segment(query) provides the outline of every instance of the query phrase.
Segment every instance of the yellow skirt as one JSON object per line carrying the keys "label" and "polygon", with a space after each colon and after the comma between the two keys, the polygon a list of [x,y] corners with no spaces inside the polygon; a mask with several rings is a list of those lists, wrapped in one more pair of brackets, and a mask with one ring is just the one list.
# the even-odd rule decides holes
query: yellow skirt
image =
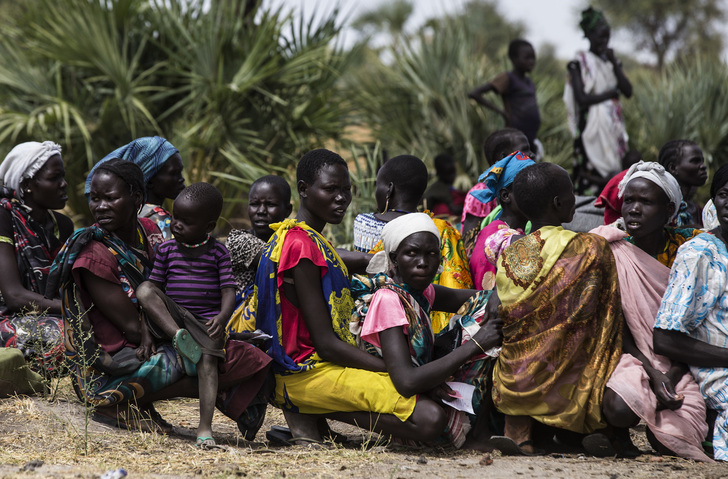
{"label": "yellow skirt", "polygon": [[388,374],[340,366],[332,363],[324,362],[317,364],[315,368],[302,372],[284,375],[276,374],[275,402],[278,407],[306,414],[324,414],[336,412],[355,412],[360,411],[394,415],[404,422],[411,416],[416,403],[416,396],[405,398],[397,392]]}

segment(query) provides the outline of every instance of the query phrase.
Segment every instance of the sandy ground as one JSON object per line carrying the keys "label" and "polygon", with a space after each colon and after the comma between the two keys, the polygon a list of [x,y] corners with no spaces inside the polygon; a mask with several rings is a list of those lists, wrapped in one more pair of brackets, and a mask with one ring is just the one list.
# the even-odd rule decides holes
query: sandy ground
{"label": "sandy ground", "polygon": [[[589,478],[728,478],[728,464],[700,464],[678,458],[657,456],[650,452],[635,459],[599,459],[578,454],[553,454],[543,457],[502,457],[496,452],[489,454],[461,451],[450,448],[411,448],[390,444],[377,436],[344,424],[333,423],[332,428],[347,435],[350,441],[344,445],[332,445],[327,450],[300,446],[275,448],[265,443],[265,432],[272,424],[285,425],[281,413],[270,406],[265,424],[253,443],[244,441],[233,422],[217,412],[214,427],[216,439],[227,447],[223,450],[199,451],[193,445],[198,412],[195,400],[179,400],[158,403],[158,409],[167,420],[176,426],[174,434],[168,435],[120,430],[94,421],[89,422],[86,435],[83,407],[75,399],[69,387],[63,384],[56,399],[19,397],[0,400],[0,478],[20,477],[25,478],[97,478],[107,471],[123,467],[131,478],[161,477],[165,478],[208,477],[218,478],[251,477],[290,478],[366,477],[405,478],[437,477],[448,478],[555,478],[566,477]],[[650,449],[639,427],[632,438],[645,453]]]}

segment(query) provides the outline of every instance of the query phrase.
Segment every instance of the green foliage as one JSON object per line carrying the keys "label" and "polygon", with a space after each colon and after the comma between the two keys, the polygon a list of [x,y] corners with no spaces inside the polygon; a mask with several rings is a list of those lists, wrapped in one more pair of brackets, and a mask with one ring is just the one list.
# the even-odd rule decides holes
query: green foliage
{"label": "green foliage", "polygon": [[669,140],[685,138],[697,142],[703,151],[709,165],[714,169],[728,162],[728,99],[723,92],[728,81],[728,70],[724,64],[698,58],[689,65],[677,63],[671,64],[662,74],[644,70],[634,75],[635,91],[633,99],[623,102],[631,144],[642,153],[645,161],[656,161],[660,147]]}
{"label": "green foliage", "polygon": [[624,29],[632,33],[637,49],[646,50],[653,54],[658,70],[662,69],[671,57],[684,58],[700,55],[715,60],[719,59],[722,51],[723,43],[722,35],[719,29],[725,13],[719,0],[595,0],[590,3],[603,9],[608,21],[613,27]]}
{"label": "green foliage", "polygon": [[336,82],[356,52],[343,52],[335,43],[340,27],[336,9],[309,21],[297,20],[287,11],[260,6],[249,0],[214,0],[206,3],[182,0],[32,0],[25,14],[6,25],[0,47],[0,150],[8,151],[15,143],[32,139],[53,139],[63,145],[70,190],[70,209],[89,218],[80,184],[91,166],[107,153],[137,137],[158,134],[166,137],[181,150],[187,180],[215,182],[230,200],[225,214],[231,214],[250,182],[269,171],[291,171],[302,153],[326,141],[338,138],[347,120],[347,104],[342,100]]}
{"label": "green foliage", "polygon": [[[465,13],[430,23],[428,28],[406,39],[397,55],[393,49],[391,65],[371,58],[365,67],[366,71],[347,75],[348,86],[353,92],[352,101],[362,123],[368,125],[390,155],[409,153],[417,155],[429,164],[439,152],[448,152],[458,161],[460,168],[471,184],[485,168],[486,162],[482,155],[482,146],[489,133],[504,126],[501,117],[469,100],[468,91],[512,67],[506,56],[508,40],[500,44],[497,54],[483,54],[484,34],[493,33],[496,39],[522,32],[522,27],[511,25],[501,16],[500,30],[495,34],[478,25],[475,15],[485,9],[490,13],[489,22],[495,22],[492,15],[497,12],[492,2],[471,2]],[[544,143],[548,160],[567,165],[571,152],[571,141],[566,124],[566,113],[562,98],[566,70],[558,68],[552,52],[547,49],[543,52],[544,68],[535,72],[534,79],[542,115],[541,139]],[[500,99],[493,95],[492,100],[500,104]]]}

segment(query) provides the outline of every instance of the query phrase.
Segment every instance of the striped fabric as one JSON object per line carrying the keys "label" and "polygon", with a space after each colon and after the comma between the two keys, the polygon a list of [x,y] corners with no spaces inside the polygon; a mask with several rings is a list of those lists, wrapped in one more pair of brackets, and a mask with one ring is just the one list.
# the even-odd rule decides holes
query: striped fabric
{"label": "striped fabric", "polygon": [[212,239],[206,251],[198,256],[194,256],[184,253],[176,241],[166,241],[159,246],[153,269],[149,279],[164,286],[165,293],[179,305],[194,313],[207,319],[211,319],[220,312],[222,295],[221,288],[235,288],[235,282],[233,277],[230,256],[224,245]]}

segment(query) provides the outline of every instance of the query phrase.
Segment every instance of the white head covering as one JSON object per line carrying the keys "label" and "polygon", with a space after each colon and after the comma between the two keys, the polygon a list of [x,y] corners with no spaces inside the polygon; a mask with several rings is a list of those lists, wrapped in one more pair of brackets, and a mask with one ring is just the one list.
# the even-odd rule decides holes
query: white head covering
{"label": "white head covering", "polygon": [[20,187],[21,182],[26,179],[33,177],[52,156],[61,154],[61,146],[51,141],[45,141],[41,143],[37,142],[27,142],[16,145],[8,154],[0,166],[0,180],[1,184],[15,191],[16,197],[22,199],[24,193]]}
{"label": "white head covering", "polygon": [[677,180],[658,163],[641,161],[631,166],[621,181],[618,186],[618,197],[622,198],[626,187],[629,182],[636,178],[644,178],[654,183],[662,189],[666,194],[670,202],[674,203],[674,210],[671,216],[671,220],[677,215],[682,201],[682,194]]}
{"label": "white head covering", "polygon": [[383,245],[383,251],[376,253],[370,261],[366,270],[368,274],[387,273],[393,266],[390,257],[390,253],[396,251],[402,241],[410,235],[421,232],[429,232],[433,234],[440,240],[439,231],[429,215],[422,213],[410,213],[396,218],[385,225],[382,230],[381,237]]}

